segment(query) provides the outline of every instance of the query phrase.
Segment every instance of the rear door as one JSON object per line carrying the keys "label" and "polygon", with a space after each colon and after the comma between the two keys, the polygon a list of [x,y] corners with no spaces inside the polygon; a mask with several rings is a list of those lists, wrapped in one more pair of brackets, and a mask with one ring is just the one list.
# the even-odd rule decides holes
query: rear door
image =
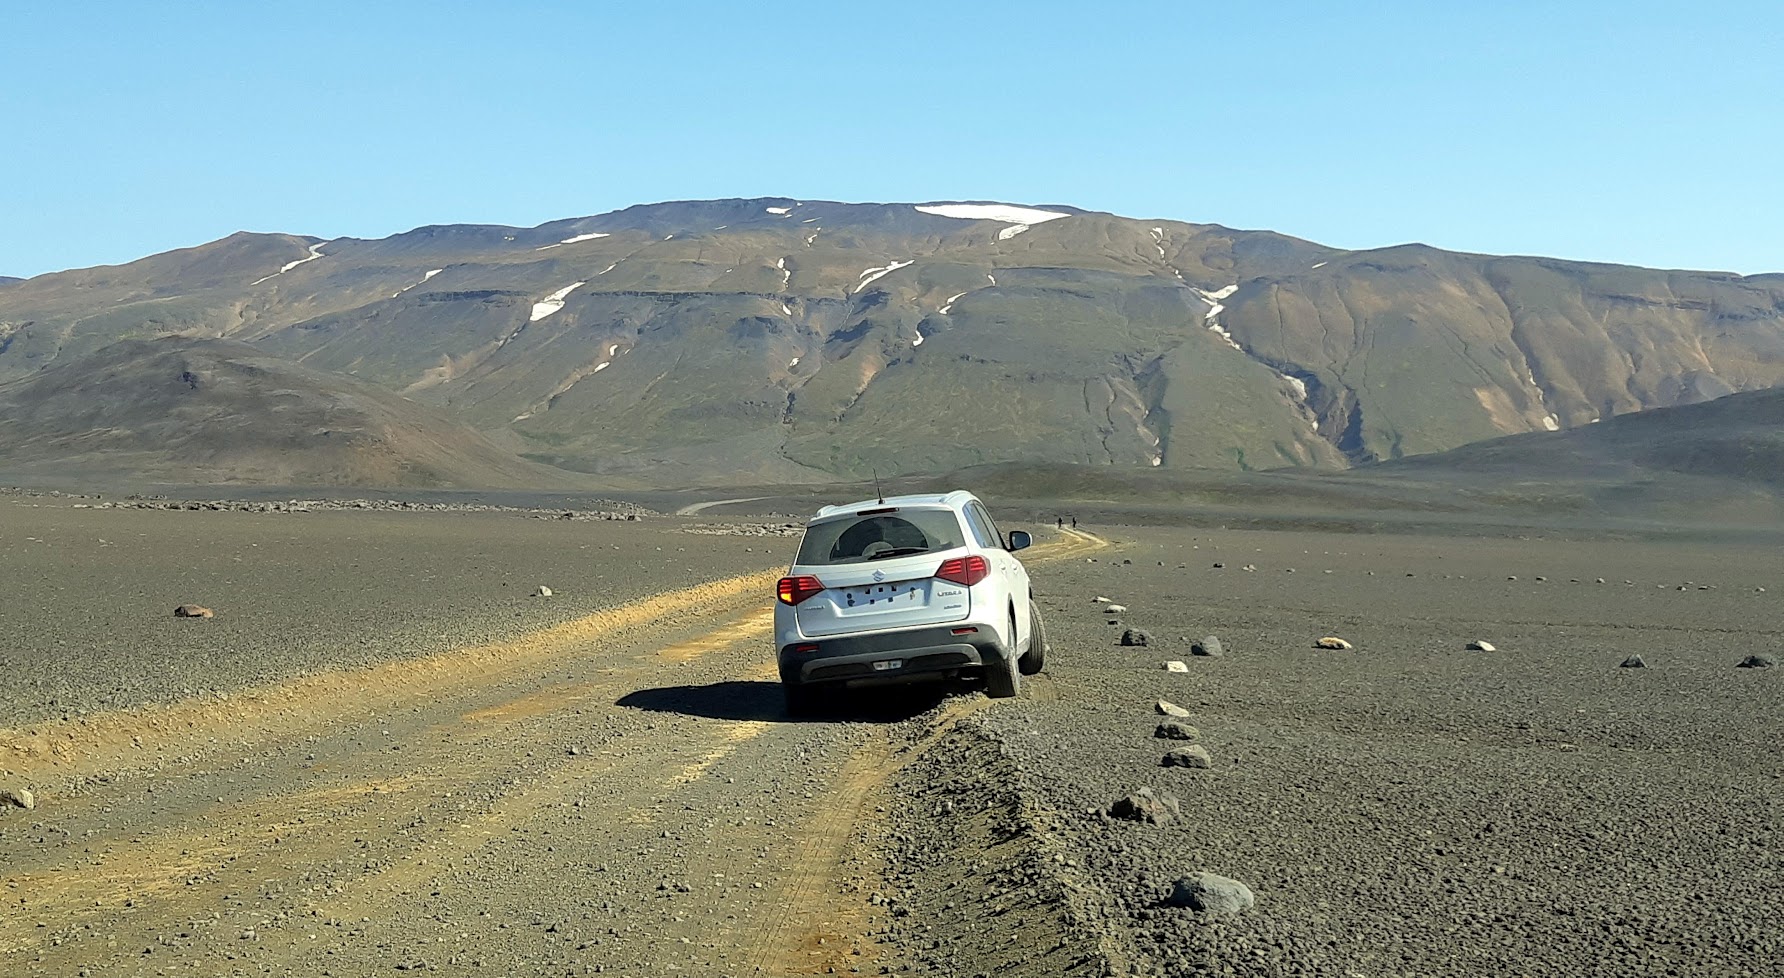
{"label": "rear door", "polygon": [[1007,539],[980,502],[975,500],[967,505],[966,512],[969,526],[975,536],[984,535],[985,552],[994,572],[1004,584],[1015,611],[1017,635],[1012,639],[1020,649],[1026,641],[1031,627],[1029,613],[1029,581],[1026,569],[1020,560],[1007,549]]}

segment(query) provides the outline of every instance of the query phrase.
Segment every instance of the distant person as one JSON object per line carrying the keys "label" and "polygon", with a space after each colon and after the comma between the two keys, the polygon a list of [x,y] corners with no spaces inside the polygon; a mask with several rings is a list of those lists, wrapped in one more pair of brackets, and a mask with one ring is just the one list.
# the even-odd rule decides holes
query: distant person
{"label": "distant person", "polygon": [[1063,517],[1056,516],[1056,529],[1063,528],[1064,522]]}
{"label": "distant person", "polygon": [[1077,529],[1078,525],[1078,521],[1075,515],[1070,516],[1071,526],[1073,529]]}

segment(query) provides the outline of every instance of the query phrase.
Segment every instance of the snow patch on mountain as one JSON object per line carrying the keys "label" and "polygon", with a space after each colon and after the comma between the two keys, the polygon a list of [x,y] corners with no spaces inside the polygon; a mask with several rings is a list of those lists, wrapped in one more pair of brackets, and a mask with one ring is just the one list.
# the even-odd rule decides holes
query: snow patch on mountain
{"label": "snow patch on mountain", "polygon": [[1212,292],[1192,287],[1193,291],[1205,301],[1211,306],[1204,316],[1205,321],[1213,321],[1225,308],[1221,301],[1235,293],[1238,287],[1236,283]]}
{"label": "snow patch on mountain", "polygon": [[1239,345],[1228,330],[1216,321],[1210,322],[1207,328],[1221,336],[1226,343],[1234,349],[1244,353],[1243,348]]}
{"label": "snow patch on mountain", "polygon": [[1000,230],[997,236],[998,240],[1007,240],[1030,229],[1032,225],[1026,224],[1015,224]]}
{"label": "snow patch on mountain", "polygon": [[255,281],[249,287],[256,286],[274,277],[281,275],[302,264],[324,257],[321,251],[322,247],[331,242],[322,242],[309,246],[309,256],[283,265],[278,271]]}
{"label": "snow patch on mountain", "polygon": [[948,314],[956,301],[968,293],[964,292],[953,295],[949,298],[939,310],[939,314],[945,315]]}
{"label": "snow patch on mountain", "polygon": [[539,251],[547,250],[565,245],[579,243],[584,241],[593,240],[610,236],[608,233],[586,233],[567,238],[557,243],[540,247],[534,250]]}
{"label": "snow patch on mountain", "polygon": [[917,212],[944,217],[971,220],[990,220],[1013,224],[1032,225],[1071,216],[1063,212],[1056,212],[1008,204],[986,204],[951,203],[915,206]]}
{"label": "snow patch on mountain", "polygon": [[426,271],[422,280],[407,286],[392,294],[392,299],[420,285],[424,284],[443,271],[443,269],[436,269]]}
{"label": "snow patch on mountain", "polygon": [[766,213],[783,216],[789,214],[792,209],[785,207],[765,207]]}
{"label": "snow patch on mountain", "polygon": [[1318,435],[1318,425],[1317,416],[1308,400],[1309,390],[1305,381],[1300,378],[1276,370],[1278,376],[1283,380],[1294,393],[1295,397],[1303,411],[1303,416],[1313,433]]}
{"label": "snow patch on mountain", "polygon": [[895,261],[886,266],[869,268],[863,271],[860,276],[861,280],[852,292],[857,294],[873,282],[892,272],[914,264],[914,259],[901,262]]}
{"label": "snow patch on mountain", "polygon": [[565,305],[567,296],[576,289],[586,284],[586,281],[578,281],[551,294],[533,305],[528,322],[535,322],[543,319],[561,310]]}

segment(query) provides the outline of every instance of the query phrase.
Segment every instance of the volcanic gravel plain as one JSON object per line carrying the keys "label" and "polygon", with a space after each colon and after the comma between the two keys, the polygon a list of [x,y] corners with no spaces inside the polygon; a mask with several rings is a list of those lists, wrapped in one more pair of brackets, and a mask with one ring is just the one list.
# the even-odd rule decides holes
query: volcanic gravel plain
{"label": "volcanic gravel plain", "polygon": [[[68,498],[0,497],[0,789],[33,805],[0,807],[0,961],[15,975],[718,975],[1177,976],[1767,975],[1784,959],[1783,673],[1736,663],[1784,654],[1784,557],[1772,543],[1543,534],[1485,537],[1085,524],[1077,534],[1042,527],[1028,558],[1051,641],[1049,667],[1014,700],[991,700],[971,688],[839,697],[830,715],[794,722],[782,714],[770,640],[770,593],[796,542],[769,522],[714,514],[607,521],[486,512],[259,512],[96,509]],[[1175,905],[1173,884],[1201,872],[1245,883],[1256,903],[1233,915]],[[1117,818],[1115,802],[1147,788],[1155,820]],[[1163,767],[1167,750],[1203,747],[1208,767]],[[184,602],[213,608],[214,619],[174,619]],[[1192,655],[1204,636],[1218,637],[1221,655]],[[1314,649],[1325,635],[1348,640],[1345,652]],[[1155,736],[1171,720],[1189,741]]]}

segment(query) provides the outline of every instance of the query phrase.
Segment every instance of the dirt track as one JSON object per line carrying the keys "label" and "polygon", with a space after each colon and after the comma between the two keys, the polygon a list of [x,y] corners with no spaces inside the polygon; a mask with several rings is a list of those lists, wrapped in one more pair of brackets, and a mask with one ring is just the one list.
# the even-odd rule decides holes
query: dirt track
{"label": "dirt track", "polygon": [[[506,595],[482,645],[283,672],[219,639],[228,678],[271,671],[278,679],[227,693],[83,714],[0,730],[0,781],[36,791],[38,808],[0,812],[0,950],[13,974],[1761,975],[1784,953],[1772,921],[1784,912],[1775,812],[1784,807],[1784,672],[1733,668],[1742,655],[1784,652],[1784,561],[1774,549],[1604,542],[1114,528],[1068,536],[1034,556],[1055,653],[1016,702],[976,695],[844,702],[835,716],[791,723],[783,715],[769,651],[768,588],[787,542],[688,536],[671,521],[525,536],[503,551],[513,525],[431,516],[418,528],[391,523],[378,553],[402,551],[404,536],[443,542],[467,534],[494,587],[542,561],[568,577],[586,544],[634,592],[602,604],[598,592],[543,607]],[[1258,906],[1229,921],[1163,905],[1175,876],[1204,869],[1246,881]],[[1160,696],[1191,709],[1210,769],[1160,768]],[[1181,814],[1171,825],[1135,826],[1102,813],[1114,798],[1143,785],[1178,796]],[[180,648],[153,632],[138,667],[173,668]],[[1188,656],[1188,640],[1216,632],[1227,648],[1220,659]],[[1357,642],[1354,653],[1314,653],[1311,639],[1332,632]],[[754,572],[702,575],[680,552]],[[448,569],[452,545],[402,558]],[[1130,605],[1116,626],[1094,594]],[[1156,644],[1124,648],[1123,629],[1138,627]],[[1466,653],[1463,641],[1486,637],[1497,653]],[[1647,657],[1648,670],[1618,670],[1630,652]],[[1165,659],[1187,659],[1189,673],[1165,673]]]}
{"label": "dirt track", "polygon": [[[0,919],[0,950],[26,974],[366,974],[425,968],[465,974],[814,974],[860,967],[875,954],[860,892],[872,886],[848,848],[865,806],[876,805],[901,753],[986,702],[980,697],[910,699],[873,716],[828,722],[786,723],[767,646],[773,569],[660,595],[489,645],[347,670],[326,670],[231,695],[41,723],[0,733],[0,764],[8,780],[36,786],[39,811],[0,820],[7,911]],[[1053,546],[1054,558],[1092,551],[1101,543],[1086,535]]]}

